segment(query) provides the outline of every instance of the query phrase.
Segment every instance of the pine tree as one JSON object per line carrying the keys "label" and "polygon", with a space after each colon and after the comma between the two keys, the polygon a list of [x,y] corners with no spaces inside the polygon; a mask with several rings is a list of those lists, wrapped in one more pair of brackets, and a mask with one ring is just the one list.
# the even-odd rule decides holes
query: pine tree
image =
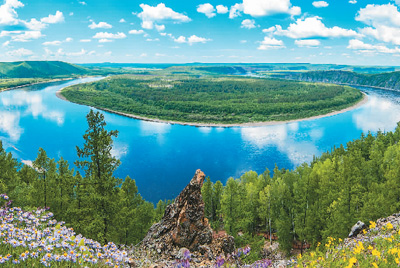
{"label": "pine tree", "polygon": [[83,136],[85,142],[82,148],[76,147],[78,156],[81,160],[76,161],[77,168],[82,168],[85,172],[84,183],[89,185],[94,189],[90,196],[91,202],[83,205],[94,207],[94,217],[91,224],[96,239],[106,243],[109,239],[109,234],[113,217],[117,208],[115,206],[116,188],[119,184],[119,180],[115,178],[113,174],[121,162],[111,154],[113,142],[113,137],[117,137],[119,131],[109,131],[105,129],[106,123],[104,120],[104,115],[99,112],[94,112],[92,109],[87,116],[88,128]]}

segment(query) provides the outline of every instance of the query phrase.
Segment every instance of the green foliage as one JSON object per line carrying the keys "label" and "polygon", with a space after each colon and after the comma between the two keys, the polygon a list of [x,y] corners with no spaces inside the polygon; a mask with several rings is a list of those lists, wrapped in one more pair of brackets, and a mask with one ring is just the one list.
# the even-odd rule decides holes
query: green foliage
{"label": "green foliage", "polygon": [[0,78],[47,78],[64,77],[74,75],[83,75],[89,73],[87,69],[80,66],[75,65],[64,62],[58,61],[24,61],[20,62],[0,62]]}
{"label": "green foliage", "polygon": [[206,77],[202,78],[175,76],[170,77],[156,76],[115,76],[91,83],[76,85],[63,90],[62,95],[72,102],[150,118],[154,118],[184,122],[221,123],[238,123],[288,120],[309,117],[343,109],[361,100],[362,95],[359,90],[345,86],[306,83],[290,81],[236,77]]}

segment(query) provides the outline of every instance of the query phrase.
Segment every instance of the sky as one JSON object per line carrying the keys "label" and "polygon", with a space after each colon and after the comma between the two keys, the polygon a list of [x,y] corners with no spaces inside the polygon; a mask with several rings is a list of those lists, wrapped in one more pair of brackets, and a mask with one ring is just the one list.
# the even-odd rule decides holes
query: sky
{"label": "sky", "polygon": [[189,63],[193,62],[216,63],[259,63],[282,62],[326,64],[373,65],[400,66],[400,0],[328,0],[324,1],[292,0],[154,0],[146,1],[134,0],[0,0],[0,61],[37,60],[60,60],[73,63],[91,63],[106,62],[129,63]]}

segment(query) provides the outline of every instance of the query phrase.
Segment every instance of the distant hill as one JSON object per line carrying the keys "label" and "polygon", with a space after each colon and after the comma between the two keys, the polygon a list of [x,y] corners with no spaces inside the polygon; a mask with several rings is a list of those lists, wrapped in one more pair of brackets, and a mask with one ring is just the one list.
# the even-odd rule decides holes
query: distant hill
{"label": "distant hill", "polygon": [[396,90],[400,90],[400,72],[392,72],[376,74],[363,74],[347,71],[312,71],[308,72],[304,72],[298,73],[290,72],[282,73],[275,75],[271,75],[276,78],[290,79],[311,82],[324,82],[340,84],[348,84],[353,85],[368,86],[379,87]]}
{"label": "distant hill", "polygon": [[0,78],[35,78],[39,77],[43,78],[54,77],[59,77],[75,75],[81,75],[86,74],[89,72],[86,68],[72,64],[64,62],[58,61],[22,61],[18,62],[0,62]]}

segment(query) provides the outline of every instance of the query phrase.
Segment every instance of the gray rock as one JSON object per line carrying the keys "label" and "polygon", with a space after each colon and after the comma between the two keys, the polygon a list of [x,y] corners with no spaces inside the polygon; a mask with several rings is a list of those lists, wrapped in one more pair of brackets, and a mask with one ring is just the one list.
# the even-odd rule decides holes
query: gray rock
{"label": "gray rock", "polygon": [[367,227],[364,222],[358,221],[351,229],[351,231],[348,236],[350,238],[358,235],[361,231]]}

